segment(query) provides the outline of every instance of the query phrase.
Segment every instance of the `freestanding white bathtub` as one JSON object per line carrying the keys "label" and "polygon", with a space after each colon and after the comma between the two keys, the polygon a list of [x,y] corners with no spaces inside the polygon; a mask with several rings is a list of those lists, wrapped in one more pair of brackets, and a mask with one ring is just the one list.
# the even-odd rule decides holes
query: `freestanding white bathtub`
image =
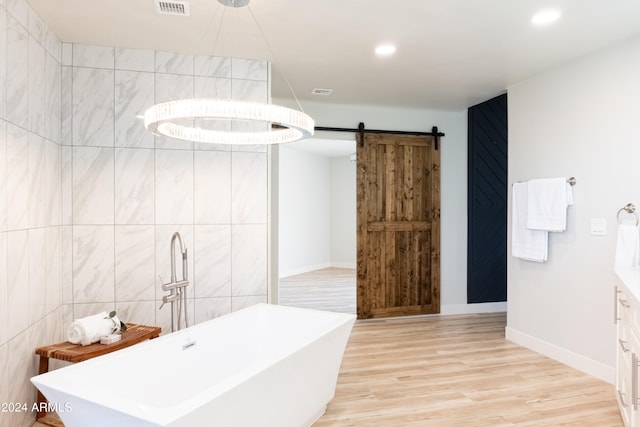
{"label": "freestanding white bathtub", "polygon": [[59,414],[66,427],[145,427],[149,426],[220,427],[298,427],[311,425],[324,413],[327,403],[333,398],[341,360],[356,316],[351,315],[265,304],[256,305],[128,348],[31,378],[32,383],[43,393],[53,407],[62,409]]}

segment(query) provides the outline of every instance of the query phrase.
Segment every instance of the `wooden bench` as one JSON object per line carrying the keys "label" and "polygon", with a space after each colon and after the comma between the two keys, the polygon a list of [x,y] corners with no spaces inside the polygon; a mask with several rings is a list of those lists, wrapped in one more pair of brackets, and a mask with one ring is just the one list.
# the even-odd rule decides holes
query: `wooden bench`
{"label": "wooden bench", "polygon": [[[66,342],[37,348],[35,352],[39,357],[39,375],[48,372],[50,358],[76,363],[119,350],[149,339],[158,338],[161,332],[161,327],[139,325],[135,324],[127,323],[127,330],[121,334],[122,336],[121,340],[107,345],[96,343],[86,346]],[[37,398],[38,409],[36,419],[40,423],[55,427],[64,426],[57,417],[50,415],[46,412],[40,410],[46,400],[38,389]]]}

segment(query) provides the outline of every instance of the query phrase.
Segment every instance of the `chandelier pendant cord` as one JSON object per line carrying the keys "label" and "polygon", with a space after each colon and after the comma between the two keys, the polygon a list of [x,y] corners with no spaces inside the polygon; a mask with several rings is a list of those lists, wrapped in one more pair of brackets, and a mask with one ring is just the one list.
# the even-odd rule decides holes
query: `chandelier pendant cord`
{"label": "chandelier pendant cord", "polygon": [[[250,6],[247,6],[251,16],[263,39],[273,59],[272,63],[273,62],[278,62],[274,51],[267,38],[266,38],[262,28],[259,24]],[[304,110],[289,81],[283,70],[279,70],[288,88],[297,104],[298,108],[304,113]]]}
{"label": "chandelier pendant cord", "polygon": [[[303,111],[301,104],[285,74],[280,71],[300,111],[272,104],[207,98],[181,99],[156,104],[146,110],[144,116],[144,127],[152,133],[186,141],[238,145],[277,144],[296,141],[312,137],[314,132],[314,120]],[[251,131],[225,131],[194,126],[193,119],[210,119],[237,120],[258,123],[272,123],[270,130],[264,131],[257,130]],[[265,43],[274,61],[276,56],[252,10],[249,8],[250,15]],[[247,6],[250,0],[217,0],[223,6],[237,8]],[[223,7],[214,41],[213,56],[215,56],[226,12]],[[210,25],[217,19],[217,10],[210,19]],[[180,124],[185,120],[191,119],[191,126]]]}
{"label": "chandelier pendant cord", "polygon": [[[225,12],[227,8],[223,6],[221,16],[218,24],[217,29],[214,40],[212,55],[213,56],[215,56],[216,51],[219,38],[222,28],[222,23],[224,22]],[[208,28],[209,28],[214,19],[216,15],[215,11],[214,14],[211,19],[209,23]],[[205,33],[202,38],[203,40],[206,35],[206,30]],[[220,3],[218,3],[217,7],[220,8]]]}

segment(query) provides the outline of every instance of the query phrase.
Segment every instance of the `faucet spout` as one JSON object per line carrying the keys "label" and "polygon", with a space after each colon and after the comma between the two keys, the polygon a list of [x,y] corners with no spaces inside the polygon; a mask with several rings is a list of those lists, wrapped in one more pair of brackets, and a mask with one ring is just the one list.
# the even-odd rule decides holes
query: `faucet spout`
{"label": "faucet spout", "polygon": [[[170,282],[162,285],[163,291],[170,291],[170,294],[163,297],[163,303],[160,308],[167,302],[171,302],[171,330],[173,331],[181,329],[181,323],[183,316],[185,327],[189,326],[187,311],[187,295],[183,288],[188,287],[188,270],[187,249],[181,236],[178,232],[174,232],[171,238],[170,250],[171,262],[171,273]],[[178,280],[176,274],[176,241],[179,245],[179,249],[182,256],[182,279]],[[177,303],[177,313],[175,308]]]}
{"label": "faucet spout", "polygon": [[183,277],[182,280],[184,281],[188,280],[187,277],[188,272],[187,259],[187,250],[185,246],[181,236],[179,232],[174,232],[171,239],[171,244],[170,248],[171,256],[171,275],[170,279],[172,283],[177,282],[176,272],[176,268],[175,251],[176,241],[178,241],[183,262],[182,265],[182,273]]}

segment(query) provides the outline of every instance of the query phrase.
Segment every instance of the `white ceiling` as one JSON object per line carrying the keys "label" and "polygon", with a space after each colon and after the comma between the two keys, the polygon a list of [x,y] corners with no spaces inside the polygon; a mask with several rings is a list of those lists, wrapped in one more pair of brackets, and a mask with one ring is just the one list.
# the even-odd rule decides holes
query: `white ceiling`
{"label": "white ceiling", "polygon": [[[459,111],[503,93],[507,87],[560,64],[640,33],[640,0],[406,0],[400,1],[356,0],[251,0],[248,8],[227,8],[212,0],[189,0],[190,17],[158,15],[154,0],[28,0],[36,12],[44,19],[63,42],[160,50],[181,53],[264,59],[272,61],[272,97],[277,98],[298,98],[304,109],[304,101]],[[329,156],[348,155],[354,151],[353,142],[326,140],[319,136],[294,147]],[[533,13],[547,7],[559,8],[563,16],[554,24],[540,29],[530,24]],[[398,52],[387,58],[375,57],[374,47],[382,42],[395,44]],[[310,95],[314,88],[334,89],[330,96]]]}
{"label": "white ceiling", "polygon": [[[186,53],[266,59],[273,62],[272,95],[276,98],[292,98],[292,92],[284,82],[285,75],[303,106],[306,100],[342,104],[360,104],[460,111],[504,92],[508,86],[579,56],[640,33],[640,0],[405,0],[401,1],[355,0],[252,0],[248,8],[226,8],[214,0],[189,0],[191,17],[157,15],[154,0],[29,0],[30,4],[51,27],[63,42],[150,49]],[[531,14],[546,6],[558,7],[563,12],[560,20],[552,26],[537,29],[530,24]],[[380,42],[396,43],[398,50],[391,58],[377,58],[372,50]],[[313,88],[333,88],[333,95],[322,97],[309,95]]]}

